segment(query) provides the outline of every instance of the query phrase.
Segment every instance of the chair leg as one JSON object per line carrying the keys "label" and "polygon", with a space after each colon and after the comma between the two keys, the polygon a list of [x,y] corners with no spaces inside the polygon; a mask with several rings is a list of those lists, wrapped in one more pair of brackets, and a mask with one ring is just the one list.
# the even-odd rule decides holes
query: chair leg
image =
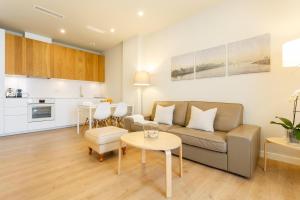
{"label": "chair leg", "polygon": [[125,155],[126,155],[126,147],[122,147],[122,154]]}
{"label": "chair leg", "polygon": [[89,147],[89,155],[91,155],[93,150],[91,150],[93,149]]}
{"label": "chair leg", "polygon": [[104,154],[99,154],[99,161],[102,162],[103,162],[104,158]]}

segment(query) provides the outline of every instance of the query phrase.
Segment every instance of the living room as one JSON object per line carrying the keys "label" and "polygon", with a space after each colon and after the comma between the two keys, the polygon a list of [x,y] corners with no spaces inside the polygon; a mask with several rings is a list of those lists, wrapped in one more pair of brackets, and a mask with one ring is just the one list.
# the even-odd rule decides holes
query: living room
{"label": "living room", "polygon": [[[70,3],[57,1],[46,2],[36,1],[2,0],[0,4],[0,76],[1,110],[0,123],[0,199],[7,199],[233,199],[300,199],[297,192],[300,186],[300,128],[296,127],[300,121],[297,104],[300,87],[298,83],[300,55],[299,1],[245,0],[161,1],[110,1],[72,2],[72,9],[68,7]],[[47,43],[48,47],[42,50],[49,54],[49,70],[36,70],[30,68],[39,60],[48,60],[29,53],[31,40]],[[47,121],[35,120],[32,108],[36,104],[40,104],[55,114],[55,120],[51,113]],[[24,57],[15,57],[7,53],[9,48],[16,55],[23,51],[14,51],[20,44],[7,42],[9,37],[17,37],[26,50]],[[99,104],[109,106],[108,117],[104,117],[104,111],[97,112]],[[73,65],[65,64],[63,60],[70,55],[75,56]],[[115,113],[125,105],[126,116]],[[12,58],[13,62],[8,66],[7,61]],[[84,58],[84,67],[79,61]],[[34,61],[29,62],[30,55]],[[22,98],[17,98],[20,92]]]}

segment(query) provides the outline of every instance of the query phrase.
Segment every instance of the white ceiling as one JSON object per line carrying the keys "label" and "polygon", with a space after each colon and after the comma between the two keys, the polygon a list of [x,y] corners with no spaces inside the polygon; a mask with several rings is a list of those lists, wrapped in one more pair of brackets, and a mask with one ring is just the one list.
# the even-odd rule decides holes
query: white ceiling
{"label": "white ceiling", "polygon": [[[0,0],[0,27],[21,32],[31,32],[50,37],[57,41],[87,49],[98,51],[102,51],[111,47],[135,35],[153,32],[175,23],[189,16],[193,15],[222,0],[84,0]],[[33,5],[38,5],[63,15],[64,19],[59,19],[42,13],[33,9]],[[85,27],[92,26],[100,29],[106,31],[104,34],[91,31]],[[144,17],[138,17],[137,15],[138,10],[144,10]],[[59,32],[62,27],[67,31],[64,35]],[[115,28],[115,33],[109,33],[111,28]]]}

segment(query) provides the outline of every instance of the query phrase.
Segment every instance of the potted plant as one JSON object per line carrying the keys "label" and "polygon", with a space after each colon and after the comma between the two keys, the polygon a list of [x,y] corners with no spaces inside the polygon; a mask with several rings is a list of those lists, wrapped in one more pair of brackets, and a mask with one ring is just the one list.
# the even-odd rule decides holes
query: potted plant
{"label": "potted plant", "polygon": [[295,123],[296,113],[299,112],[297,109],[298,98],[300,94],[300,90],[298,90],[294,92],[295,93],[291,96],[291,100],[292,100],[294,104],[293,113],[293,118],[291,122],[289,119],[281,117],[275,117],[281,121],[279,122],[272,121],[269,123],[280,125],[287,130],[287,137],[288,137],[290,142],[293,143],[299,143],[300,139],[300,124],[299,122],[296,126]]}

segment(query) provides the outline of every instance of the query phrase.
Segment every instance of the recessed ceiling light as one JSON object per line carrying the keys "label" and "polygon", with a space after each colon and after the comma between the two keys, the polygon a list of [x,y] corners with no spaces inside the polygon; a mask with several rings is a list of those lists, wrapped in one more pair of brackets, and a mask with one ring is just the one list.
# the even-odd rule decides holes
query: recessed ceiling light
{"label": "recessed ceiling light", "polygon": [[60,29],[60,33],[65,34],[66,33],[65,29]]}
{"label": "recessed ceiling light", "polygon": [[144,16],[144,12],[141,10],[137,12],[137,15],[141,17]]}
{"label": "recessed ceiling light", "polygon": [[113,29],[112,27],[110,30],[111,33],[114,33],[115,31],[114,27]]}

